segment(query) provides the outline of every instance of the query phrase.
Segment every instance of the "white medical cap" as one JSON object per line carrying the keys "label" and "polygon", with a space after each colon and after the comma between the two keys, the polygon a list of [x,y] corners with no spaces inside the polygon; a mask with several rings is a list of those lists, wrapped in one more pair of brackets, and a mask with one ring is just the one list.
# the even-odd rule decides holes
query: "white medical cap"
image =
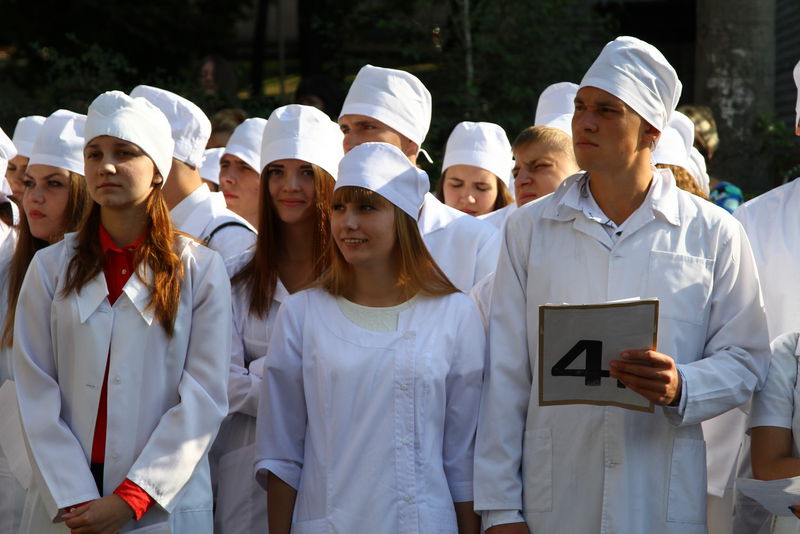
{"label": "white medical cap", "polygon": [[796,118],[794,126],[795,130],[800,122],[800,61],[794,66],[793,76],[797,89],[796,114]]}
{"label": "white medical cap", "polygon": [[675,71],[660,51],[653,46],[634,37],[622,36],[607,44],[585,74],[580,84],[581,88],[589,86],[601,89],[619,98],[651,125],[661,132],[666,128],[671,114],[675,109],[681,94],[682,85]]}
{"label": "white medical cap", "polygon": [[689,155],[692,166],[689,170],[698,182],[700,188],[706,195],[710,195],[710,178],[708,174],[705,157],[700,153],[698,149],[693,146],[691,146]]}
{"label": "white medical cap", "polygon": [[346,115],[364,115],[380,121],[409,139],[421,147],[430,127],[432,108],[431,95],[419,79],[406,71],[366,65],[360,69],[349,90],[339,117]]}
{"label": "white medical cap", "polygon": [[84,115],[61,109],[48,116],[40,128],[27,167],[38,164],[54,166],[84,176],[84,130],[87,117]]}
{"label": "white medical cap", "polygon": [[[7,169],[8,161],[17,155],[17,148],[9,137],[5,133],[1,128],[0,130],[0,172],[0,177],[5,182],[5,174]],[[10,186],[7,191],[10,193]]]}
{"label": "white medical cap", "polygon": [[165,182],[170,172],[174,148],[169,121],[159,109],[144,98],[133,98],[120,91],[108,91],[98,96],[89,106],[84,135],[86,145],[98,136],[112,136],[137,145],[151,158]]}
{"label": "white medical cap", "polygon": [[472,122],[464,121],[455,126],[448,139],[442,169],[443,174],[449,167],[456,165],[470,165],[489,171],[501,180],[508,188],[513,164],[511,145],[503,128],[496,124],[485,122]]}
{"label": "white medical cap", "polygon": [[158,88],[144,85],[139,85],[131,91],[130,96],[145,98],[161,110],[169,121],[174,145],[173,157],[195,168],[201,165],[206,145],[211,134],[211,125],[210,121],[203,111],[192,102],[172,92]]}
{"label": "white medical cap", "polygon": [[29,158],[39,129],[44,122],[46,118],[43,116],[34,115],[20,118],[17,122],[13,135],[13,142],[17,149],[17,154]]}
{"label": "white medical cap", "polygon": [[208,149],[204,150],[204,158],[199,171],[201,178],[208,180],[218,185],[219,185],[220,163],[220,159],[224,152],[224,147]]}
{"label": "white medical cap", "polygon": [[535,115],[534,126],[546,126],[556,128],[567,133],[571,138],[572,134],[571,124],[574,111],[574,100],[578,89],[578,85],[570,82],[560,82],[548,86],[541,94],[538,101]]}
{"label": "white medical cap", "polygon": [[249,118],[237,126],[230,138],[225,148],[223,155],[230,154],[239,158],[245,162],[257,172],[262,170],[260,153],[263,135],[268,120],[261,118]]}
{"label": "white medical cap", "polygon": [[665,164],[679,166],[688,171],[692,170],[689,155],[694,139],[694,123],[685,115],[679,112],[674,111],[667,126],[662,132],[656,148],[652,154],[652,159],[655,164]]}
{"label": "white medical cap", "polygon": [[338,126],[323,112],[311,106],[292,104],[275,109],[267,121],[263,134],[261,149],[261,163],[264,168],[270,163],[282,159],[297,159],[319,166],[336,180],[339,163],[343,155],[343,135]]}
{"label": "white medical cap", "polygon": [[429,181],[426,173],[412,164],[400,149],[387,143],[368,142],[357,146],[344,155],[339,166],[337,183],[334,190],[348,186],[362,187],[377,193],[409,215],[416,221],[419,216],[419,211],[429,187]]}

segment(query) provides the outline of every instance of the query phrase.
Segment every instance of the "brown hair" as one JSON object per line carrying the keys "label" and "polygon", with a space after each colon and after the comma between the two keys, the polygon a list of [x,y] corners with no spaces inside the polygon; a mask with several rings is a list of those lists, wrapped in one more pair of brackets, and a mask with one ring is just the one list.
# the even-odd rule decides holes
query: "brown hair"
{"label": "brown hair", "polygon": [[[13,342],[13,331],[16,307],[21,287],[28,267],[36,251],[48,246],[48,242],[32,235],[24,210],[20,210],[20,222],[18,226],[18,237],[8,272],[7,289],[7,313],[0,342],[0,346],[10,347]],[[78,230],[91,206],[91,199],[88,194],[85,180],[83,176],[73,172],[69,172],[69,193],[68,200],[64,215],[64,221],[60,234],[54,242],[60,241],[65,233]]]}
{"label": "brown hair", "polygon": [[[140,277],[138,266],[144,262],[153,273],[153,282],[150,299],[146,309],[153,309],[156,317],[168,336],[173,336],[175,319],[178,311],[182,282],[184,273],[182,261],[174,249],[177,233],[173,227],[161,188],[161,184],[156,184],[147,199],[145,207],[146,219],[146,228],[144,241],[134,251],[134,264],[137,276],[146,286],[148,282]],[[71,259],[68,266],[65,285],[62,295],[66,296],[72,291],[80,292],[83,287],[103,270],[104,257],[98,237],[100,222],[100,205],[94,202],[86,221],[78,233],[78,240],[75,254]]]}
{"label": "brown hair", "polygon": [[[422,238],[415,219],[377,193],[361,187],[347,186],[334,191],[333,204],[353,203],[370,205],[378,207],[393,206],[395,215],[396,244],[395,249],[399,266],[399,274],[396,284],[401,287],[408,298],[420,293],[431,296],[443,296],[460,291],[450,281],[431,256]],[[337,296],[346,294],[354,285],[352,265],[348,264],[335,242],[331,238],[330,243],[332,258],[331,268],[323,275],[319,285],[331,294]]]}
{"label": "brown hair", "polygon": [[[233,285],[244,284],[250,296],[249,312],[261,318],[267,314],[272,303],[278,278],[278,258],[285,244],[281,230],[281,223],[275,210],[268,186],[267,165],[262,172],[260,186],[259,231],[257,236],[255,253],[248,263],[230,279]],[[328,244],[330,237],[330,228],[329,217],[334,184],[332,176],[317,165],[311,164],[314,175],[315,196],[314,231],[311,237],[312,257],[316,259],[313,268],[313,279],[307,281],[308,286],[319,278],[331,263],[331,250]]]}
{"label": "brown hair", "polygon": [[534,143],[540,143],[545,145],[548,149],[560,152],[567,156],[573,161],[575,161],[574,151],[572,138],[565,132],[557,128],[546,126],[531,126],[521,131],[512,143],[512,152],[516,153],[520,149]]}
{"label": "brown hair", "polygon": [[665,164],[656,164],[656,168],[671,170],[678,187],[699,197],[708,200],[707,196],[700,188],[695,178],[687,170],[680,166]]}
{"label": "brown hair", "polygon": [[[497,187],[497,195],[491,211],[495,211],[504,207],[514,202],[514,199],[505,183],[496,176],[495,176]],[[437,182],[435,189],[434,194],[441,202],[445,202],[444,193],[444,188],[443,190],[447,169],[445,171]]]}

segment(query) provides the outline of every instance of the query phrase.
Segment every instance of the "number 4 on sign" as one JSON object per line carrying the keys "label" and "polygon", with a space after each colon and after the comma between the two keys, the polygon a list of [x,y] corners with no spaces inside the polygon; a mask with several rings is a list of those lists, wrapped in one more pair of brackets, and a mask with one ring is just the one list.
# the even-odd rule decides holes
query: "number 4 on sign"
{"label": "number 4 on sign", "polygon": [[[602,359],[602,341],[596,340],[578,340],[569,351],[555,363],[551,369],[551,376],[566,376],[585,377],[585,386],[600,386],[602,377],[610,377],[610,371],[601,369]],[[586,353],[584,369],[572,369],[568,368],[582,353]],[[617,388],[625,388],[623,383],[617,380]]]}

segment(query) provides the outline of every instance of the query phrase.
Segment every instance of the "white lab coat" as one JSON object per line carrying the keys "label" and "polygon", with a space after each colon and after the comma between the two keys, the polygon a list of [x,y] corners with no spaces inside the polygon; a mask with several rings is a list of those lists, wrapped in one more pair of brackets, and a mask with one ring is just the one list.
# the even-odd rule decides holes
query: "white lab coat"
{"label": "white lab coat", "polygon": [[[800,459],[800,392],[797,380],[800,361],[800,332],[789,332],[777,337],[772,344],[772,357],[767,382],[764,388],[754,395],[751,416],[748,424],[749,428],[766,426],[790,429],[792,433],[792,456]],[[770,532],[783,534],[800,533],[800,520],[794,517],[773,517],[773,523]]]}
{"label": "white lab coat", "polygon": [[[765,320],[753,257],[741,226],[723,210],[677,188],[670,172],[656,171],[645,201],[626,221],[624,232],[615,245],[602,226],[574,208],[580,195],[579,174],[565,180],[555,193],[519,208],[508,220],[494,285],[489,333],[490,356],[476,446],[475,507],[488,518],[520,509],[533,533],[705,533],[706,512],[705,446],[699,422],[745,403],[766,376],[769,354]],[[659,297],[658,350],[674,358],[683,377],[683,409],[657,407],[653,414],[617,408],[581,405],[538,407],[538,307],[546,303],[597,303],[634,297]]]}
{"label": "white lab coat", "polygon": [[[289,294],[284,285],[278,280],[270,309],[265,317],[257,317],[249,312],[250,298],[248,287],[241,285],[233,286],[232,303],[232,331],[230,372],[228,384],[229,415],[223,422],[212,450],[213,459],[217,466],[216,478],[217,487],[215,517],[215,534],[242,534],[266,532],[267,522],[266,493],[252,476],[255,453],[256,419],[261,384],[270,336],[281,304]],[[229,276],[233,277],[253,258],[251,250],[226,262]]]}
{"label": "white lab coat", "polygon": [[13,254],[15,248],[18,231],[15,227],[8,226],[4,222],[0,221],[0,261],[6,259],[10,259]]}
{"label": "white lab coat", "polygon": [[[65,526],[51,522],[61,508],[100,497],[88,464],[106,361],[108,357],[108,420],[103,495],[108,495],[127,477],[153,497],[157,503],[139,522],[130,521],[122,531],[167,522],[174,533],[212,533],[212,507],[207,452],[227,411],[227,372],[230,332],[230,287],[220,255],[186,238],[179,237],[176,247],[185,270],[174,335],[169,339],[147,306],[150,293],[137,275],[131,277],[113,306],[109,304],[104,274],[100,273],[77,293],[61,295],[67,265],[76,242],[77,234],[67,234],[64,240],[37,253],[28,268],[16,313],[13,365],[21,414],[34,470],[34,482],[28,497],[22,531],[31,533],[64,532]],[[140,272],[144,280],[152,281],[152,273],[143,265]]]}
{"label": "white lab coat", "polygon": [[800,331],[800,301],[797,297],[800,292],[800,212],[800,180],[795,180],[772,190],[742,205],[734,212],[734,216],[742,223],[752,246],[764,298],[770,337],[772,339],[786,332]]}
{"label": "white lab coat", "polygon": [[[170,213],[175,228],[196,238],[204,243],[208,240],[208,246],[220,253],[224,261],[237,256],[255,244],[256,238],[256,230],[244,219],[228,209],[222,193],[212,193],[206,184],[202,184],[173,208]],[[230,225],[222,228],[209,239],[215,229],[228,222],[237,222],[239,225]]]}
{"label": "white lab coat", "polygon": [[298,490],[292,534],[311,534],[348,532],[393,533],[457,533],[453,502],[472,501],[472,465],[474,436],[483,372],[485,338],[478,314],[468,297],[460,293],[438,298],[420,296],[400,314],[396,332],[373,332],[357,326],[343,315],[334,297],[320,289],[310,289],[288,297],[280,309],[270,348],[258,413],[256,475],[263,484],[268,470]]}
{"label": "white lab coat", "polygon": [[491,224],[454,209],[442,203],[433,194],[427,193],[424,198],[423,207],[417,224],[426,246],[437,264],[456,287],[465,292],[469,291],[473,285],[495,270],[500,247],[500,235]]}
{"label": "white lab coat", "polygon": [[478,219],[488,222],[494,226],[501,231],[505,223],[510,214],[517,209],[516,203],[512,202],[504,207],[484,215],[479,216]]}

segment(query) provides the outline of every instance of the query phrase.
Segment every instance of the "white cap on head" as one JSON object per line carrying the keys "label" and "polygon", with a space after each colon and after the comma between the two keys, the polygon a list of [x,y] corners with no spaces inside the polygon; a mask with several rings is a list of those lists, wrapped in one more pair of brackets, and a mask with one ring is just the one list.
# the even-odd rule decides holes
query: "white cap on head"
{"label": "white cap on head", "polygon": [[7,169],[8,161],[17,155],[17,148],[10,138],[6,134],[0,127],[0,182],[5,185],[6,191],[10,194],[10,188],[5,180],[5,174]]}
{"label": "white cap on head", "polygon": [[797,89],[796,113],[795,126],[794,124],[795,130],[800,124],[800,61],[794,66],[793,76]]}
{"label": "white cap on head", "polygon": [[174,148],[169,121],[159,109],[144,98],[133,98],[120,91],[108,91],[98,96],[89,106],[84,134],[86,145],[98,136],[112,136],[137,145],[151,158],[162,177],[164,182],[167,180],[171,167]]}
{"label": "white cap on head", "polygon": [[49,116],[40,128],[27,167],[38,164],[52,166],[76,173],[84,176],[84,131],[87,115],[75,113],[71,111],[60,109]]}
{"label": "white cap on head", "polygon": [[201,178],[212,182],[219,185],[220,163],[220,159],[225,150],[223,146],[219,148],[206,149],[204,153],[204,158],[199,171]]}
{"label": "white cap on head", "polygon": [[565,132],[571,137],[572,133],[571,123],[574,112],[574,102],[575,96],[578,90],[578,85],[570,82],[559,82],[549,86],[541,93],[537,105],[534,123],[535,126],[546,126],[556,128]]}
{"label": "white cap on head", "polygon": [[691,166],[689,155],[694,139],[694,123],[685,115],[679,112],[674,111],[667,126],[661,133],[660,139],[656,148],[652,154],[652,159],[655,164],[665,164],[679,166],[689,171]]}
{"label": "white cap on head", "polygon": [[167,118],[170,124],[174,147],[173,157],[195,168],[201,165],[206,145],[211,134],[211,125],[210,121],[203,111],[192,102],[176,94],[166,90],[145,85],[139,85],[131,91],[130,96],[145,98],[161,110]]}
{"label": "white cap on head", "polygon": [[357,146],[344,155],[339,165],[338,179],[334,190],[348,186],[361,187],[376,192],[388,201],[401,209],[415,220],[419,218],[419,211],[429,187],[429,181],[426,173],[412,164],[400,149],[387,143],[368,142]]}
{"label": "white cap on head", "polygon": [[503,128],[496,124],[485,122],[472,122],[464,121],[455,126],[448,139],[442,169],[443,174],[449,167],[456,165],[470,165],[489,171],[502,181],[508,188],[513,164],[511,145]]}
{"label": "white cap on head", "polygon": [[261,172],[269,163],[283,159],[298,159],[318,166],[327,172],[336,180],[339,162],[343,156],[343,135],[338,126],[325,113],[314,107],[296,104],[292,104],[275,109],[267,121],[263,134],[261,149]]}
{"label": "white cap on head", "polygon": [[407,72],[399,70],[366,65],[360,69],[349,90],[339,117],[346,115],[364,115],[380,121],[409,139],[421,147],[430,127],[432,108],[431,94],[417,77]]}
{"label": "white cap on head", "polygon": [[706,195],[710,195],[710,178],[707,171],[706,160],[699,150],[693,146],[690,149],[689,157],[692,166],[689,170],[698,182],[700,188]]}
{"label": "white cap on head", "polygon": [[260,173],[262,169],[260,153],[263,135],[268,120],[261,118],[249,118],[237,126],[230,138],[225,148],[223,155],[230,154],[239,158],[256,171]]}
{"label": "white cap on head", "polygon": [[621,36],[607,44],[583,77],[580,87],[595,87],[610,93],[623,101],[652,126],[661,132],[665,129],[681,95],[682,85],[674,69],[659,50],[650,44],[633,37]]}
{"label": "white cap on head", "polygon": [[43,116],[34,115],[20,118],[17,122],[13,135],[13,142],[17,150],[17,154],[29,158],[40,127],[47,119]]}

